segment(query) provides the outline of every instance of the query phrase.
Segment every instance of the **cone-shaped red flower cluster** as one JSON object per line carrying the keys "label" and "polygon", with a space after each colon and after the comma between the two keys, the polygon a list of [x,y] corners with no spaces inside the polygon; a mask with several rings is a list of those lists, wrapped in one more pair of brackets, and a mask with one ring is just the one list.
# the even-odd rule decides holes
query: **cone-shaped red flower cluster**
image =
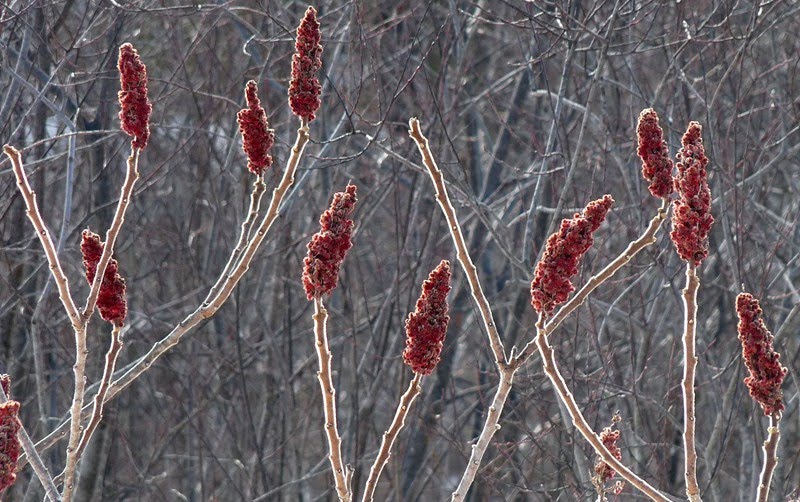
{"label": "cone-shaped red flower cluster", "polygon": [[148,99],[147,78],[146,66],[142,62],[137,52],[130,43],[126,43],[119,47],[118,67],[120,75],[121,90],[117,93],[121,109],[119,115],[122,129],[129,135],[134,137],[132,144],[133,148],[145,149],[149,136],[149,119],[152,109]]}
{"label": "cone-shaped red flower cluster", "polygon": [[264,171],[272,165],[273,159],[269,152],[274,143],[274,130],[270,129],[266,113],[257,95],[258,88],[255,81],[250,80],[246,85],[245,95],[248,108],[240,110],[236,115],[243,141],[243,149],[248,159],[248,169],[256,175],[263,175]]}
{"label": "cone-shaped red flower cluster", "polygon": [[[118,274],[118,262],[112,258],[106,267],[103,279],[101,284],[97,301],[97,307],[103,319],[117,326],[122,326],[127,314],[126,288],[124,279]],[[86,279],[91,285],[95,277],[100,259],[104,248],[104,244],[98,235],[87,229],[82,232],[81,252],[83,257],[83,264],[86,270]]]}
{"label": "cone-shaped red flower cluster", "polygon": [[428,375],[432,373],[439,361],[449,321],[447,295],[450,290],[450,281],[451,275],[449,261],[443,260],[431,273],[423,285],[421,295],[417,301],[415,310],[411,313],[406,321],[406,347],[403,353],[404,362],[416,373],[423,375]]}
{"label": "cone-shaped red flower cluster", "polygon": [[784,408],[781,386],[788,370],[780,364],[780,356],[773,348],[773,336],[768,330],[762,318],[762,310],[758,300],[748,293],[740,293],[736,301],[736,308],[739,319],[738,328],[738,337],[742,345],[743,358],[750,375],[743,380],[748,387],[752,398],[760,404],[766,416],[782,412]]}
{"label": "cone-shaped red flower cluster", "polygon": [[320,96],[321,92],[321,85],[316,75],[322,65],[321,56],[322,51],[320,25],[316,17],[316,10],[312,7],[308,7],[304,17],[297,30],[296,42],[295,46],[296,50],[292,60],[291,80],[289,90],[289,102],[293,113],[307,121],[312,121],[321,104]]}
{"label": "cone-shaped red flower cluster", "polygon": [[580,260],[593,244],[593,232],[597,230],[604,220],[614,201],[610,194],[604,197],[589,203],[582,213],[576,213],[573,218],[562,220],[560,229],[548,238],[545,251],[535,270],[535,276],[531,285],[532,304],[537,313],[550,314],[557,305],[565,301],[574,288],[569,278],[577,274]]}
{"label": "cone-shaped red flower cluster", "polygon": [[706,167],[709,161],[705,154],[701,135],[702,127],[698,122],[690,122],[687,130],[682,139],[682,148],[678,155],[677,174],[675,178],[675,187],[679,194],[679,199],[675,201],[672,218],[672,231],[670,235],[682,260],[697,266],[708,256],[708,235],[714,220],[710,212],[711,196],[708,184]]}
{"label": "cone-shaped red flower cluster", "polygon": [[339,269],[347,253],[352,246],[351,239],[354,223],[349,217],[353,211],[357,200],[356,195],[357,189],[356,185],[349,184],[344,191],[336,193],[330,206],[320,217],[321,230],[313,236],[307,247],[308,254],[304,261],[304,270],[302,278],[308,300],[313,300],[331,292],[337,285]]}
{"label": "cone-shaped red flower cluster", "polygon": [[650,183],[649,190],[655,196],[661,198],[669,197],[673,190],[672,172],[674,165],[669,155],[667,145],[663,138],[663,132],[659,124],[659,119],[657,114],[651,107],[642,111],[639,118],[637,130],[638,140],[638,154],[643,163],[642,170],[643,177]]}
{"label": "cone-shaped red flower cluster", "polygon": [[13,484],[16,479],[16,472],[17,462],[21,452],[21,446],[17,435],[21,427],[21,424],[18,417],[20,403],[16,401],[10,400],[10,377],[3,374],[0,378],[4,390],[9,400],[0,405],[0,492]]}
{"label": "cone-shaped red flower cluster", "polygon": [[[620,448],[616,444],[620,436],[620,430],[614,430],[610,427],[606,427],[601,431],[600,438],[604,445],[617,460],[621,460],[622,456]],[[594,469],[597,476],[597,480],[602,484],[604,484],[614,477],[616,473],[614,469],[601,459],[595,464]],[[625,484],[619,483],[614,490],[615,493],[619,494]]]}

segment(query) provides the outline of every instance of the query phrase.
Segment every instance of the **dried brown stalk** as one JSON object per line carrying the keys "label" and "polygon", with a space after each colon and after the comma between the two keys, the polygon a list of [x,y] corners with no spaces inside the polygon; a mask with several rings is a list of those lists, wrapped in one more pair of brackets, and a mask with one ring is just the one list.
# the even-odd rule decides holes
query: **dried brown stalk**
{"label": "dried brown stalk", "polygon": [[401,398],[390,427],[385,431],[383,435],[379,452],[370,470],[363,497],[361,502],[372,502],[375,490],[382,471],[388,462],[393,444],[400,431],[404,426],[406,417],[414,400],[421,391],[421,383],[423,375],[416,373],[414,377],[410,383],[408,388]]}
{"label": "dried brown stalk", "polygon": [[768,430],[768,438],[763,442],[764,462],[759,480],[759,485],[757,491],[757,502],[767,502],[769,494],[772,477],[778,462],[777,449],[780,438],[780,431],[779,429],[780,415],[771,415]]}
{"label": "dried brown stalk", "polygon": [[695,441],[695,377],[697,361],[696,350],[696,340],[697,292],[699,288],[699,279],[696,273],[696,268],[692,263],[688,263],[686,271],[686,286],[683,292],[684,312],[685,310],[683,345],[684,351],[684,369],[682,383],[682,392],[684,404],[684,430],[683,434],[684,446],[686,492],[689,502],[697,502],[701,500],[697,478],[697,457]]}
{"label": "dried brown stalk", "polygon": [[314,322],[315,344],[319,365],[319,370],[317,374],[321,388],[324,406],[324,425],[329,447],[329,459],[333,473],[337,493],[339,500],[346,502],[352,501],[352,491],[350,485],[350,480],[353,472],[351,466],[344,467],[341,450],[341,438],[338,431],[336,412],[335,390],[333,384],[331,368],[331,353],[326,333],[327,311],[324,307],[321,299],[317,297],[314,301],[315,311],[313,318]]}

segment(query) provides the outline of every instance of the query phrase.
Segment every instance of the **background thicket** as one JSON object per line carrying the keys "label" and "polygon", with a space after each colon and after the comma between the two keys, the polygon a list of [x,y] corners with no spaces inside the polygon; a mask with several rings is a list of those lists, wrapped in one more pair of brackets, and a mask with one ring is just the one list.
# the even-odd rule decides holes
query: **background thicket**
{"label": "background thicket", "polygon": [[[311,310],[299,280],[305,248],[332,193],[351,181],[359,185],[355,243],[327,307],[345,459],[356,466],[358,493],[410,372],[402,363],[403,323],[429,270],[442,259],[455,259],[450,237],[406,127],[409,116],[419,116],[443,171],[506,347],[525,344],[534,333],[528,283],[547,236],[564,217],[606,192],[617,201],[581,271],[584,281],[641,232],[658,207],[641,178],[635,147],[635,120],[643,107],[656,108],[673,155],[689,119],[703,124],[715,218],[709,259],[700,268],[697,395],[699,474],[706,501],[753,500],[767,420],[746,394],[733,302],[742,285],[760,299],[789,373],[774,501],[797,495],[800,484],[800,420],[797,372],[800,367],[800,232],[797,227],[800,201],[800,4],[788,1],[337,1],[318,3],[323,33],[323,107],[311,127],[312,140],[280,217],[250,270],[225,307],[106,407],[105,419],[80,466],[79,500],[333,500],[314,355]],[[142,175],[114,254],[127,280],[131,312],[120,367],[134,360],[202,301],[235,241],[251,185],[235,119],[248,78],[258,81],[276,138],[271,187],[281,172],[297,125],[285,102],[295,28],[307,6],[299,1],[5,1],[0,26],[0,141],[21,146],[45,219],[58,241],[73,290],[85,296],[78,244],[83,227],[103,233],[111,220],[128,150],[128,138],[118,130],[116,54],[121,42],[134,42],[149,70],[153,137],[140,162]],[[683,493],[680,386],[683,265],[663,230],[658,241],[598,292],[551,337],[566,377],[590,422],[599,432],[619,410],[623,459],[655,485],[677,496]],[[63,420],[72,394],[73,337],[6,159],[0,162],[0,370],[12,374],[24,424],[37,440]],[[454,266],[451,320],[442,363],[426,383],[377,492],[387,500],[444,500],[456,485],[498,379],[462,270]],[[581,500],[591,498],[594,453],[571,427],[535,357],[519,374],[494,443],[478,475],[470,500]],[[98,320],[90,325],[89,383],[99,379],[109,328]],[[41,488],[25,469],[8,500],[41,500]],[[64,443],[43,454],[53,469],[63,465]]]}

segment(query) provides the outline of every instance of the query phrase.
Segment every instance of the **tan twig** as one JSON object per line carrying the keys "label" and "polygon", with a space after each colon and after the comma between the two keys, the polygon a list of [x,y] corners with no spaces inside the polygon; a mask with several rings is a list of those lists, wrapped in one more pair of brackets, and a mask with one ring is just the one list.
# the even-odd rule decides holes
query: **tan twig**
{"label": "tan twig", "polygon": [[669,502],[668,498],[634,473],[618,460],[606,447],[598,435],[593,431],[583,415],[567,385],[558,369],[554,352],[547,339],[544,318],[540,316],[537,326],[536,344],[543,361],[544,370],[559,397],[566,406],[574,425],[591,445],[604,462],[613,468],[618,474],[653,500],[663,502]]}
{"label": "tan twig", "polygon": [[104,277],[106,268],[113,254],[115,242],[124,221],[126,211],[133,193],[134,186],[139,177],[138,164],[140,149],[132,147],[131,154],[127,160],[126,176],[121,189],[117,207],[111,225],[107,231],[102,253],[98,263],[94,279],[82,313],[84,327],[88,322],[94,310],[99,294],[100,287]]}
{"label": "tan twig", "polygon": [[[248,243],[234,269],[227,274],[217,294],[208,301],[203,303],[176,326],[165,336],[153,345],[148,352],[126,368],[123,373],[112,381],[104,401],[107,402],[112,399],[152,366],[161,356],[179,343],[183,336],[204,320],[213,316],[229,297],[236,285],[247,270],[256,252],[278,215],[280,207],[286,194],[293,183],[296,170],[305,147],[309,140],[307,123],[301,123],[286,169],[278,186],[274,189],[272,199],[264,216]],[[62,424],[35,445],[40,451],[45,451],[64,437],[66,430],[73,423],[71,419]],[[91,414],[88,405],[83,411],[85,418]],[[25,459],[20,459],[19,465],[24,465]]]}
{"label": "tan twig", "polygon": [[315,344],[319,365],[318,377],[322,393],[324,413],[324,427],[328,442],[329,450],[329,459],[335,482],[336,489],[339,500],[345,502],[352,502],[352,491],[346,479],[351,468],[349,464],[345,469],[342,458],[341,447],[341,438],[338,431],[336,412],[336,398],[333,384],[331,366],[331,354],[326,332],[327,312],[320,298],[314,298],[315,311],[313,318],[314,322]]}
{"label": "tan twig", "polygon": [[26,214],[34,227],[46,256],[51,273],[56,283],[60,299],[69,317],[74,330],[81,329],[81,317],[74,302],[69,289],[68,280],[62,268],[58,258],[55,246],[39,212],[35,194],[31,188],[24,171],[20,151],[9,145],[4,145],[4,152],[10,159],[18,188],[22,195],[26,205]]}
{"label": "tan twig", "polygon": [[122,186],[118,203],[111,225],[106,234],[106,238],[89,295],[81,315],[81,328],[75,331],[76,339],[76,361],[74,367],[75,388],[70,412],[71,422],[63,480],[63,489],[62,494],[63,502],[71,502],[74,488],[74,477],[81,451],[78,447],[82,435],[81,416],[84,400],[85,382],[85,368],[88,351],[86,344],[86,327],[93,313],[99,294],[100,286],[105,275],[105,270],[111,258],[116,238],[124,221],[124,216],[130,201],[135,183],[139,176],[138,165],[140,149],[132,147],[131,154],[127,160],[126,178]]}
{"label": "tan twig", "polygon": [[772,477],[778,461],[777,453],[777,449],[780,438],[780,431],[779,429],[780,415],[771,415],[770,419],[767,439],[763,442],[764,462],[759,480],[759,485],[757,491],[757,502],[767,502],[769,494]]}
{"label": "tan twig", "polygon": [[423,376],[416,372],[415,375],[406,391],[401,398],[390,426],[383,435],[379,452],[370,470],[363,497],[361,502],[372,502],[377,484],[383,469],[388,462],[393,444],[400,431],[404,427],[406,417],[414,400],[421,391],[421,383]]}
{"label": "tan twig", "polygon": [[695,441],[695,377],[697,361],[696,350],[696,340],[697,292],[699,288],[699,281],[694,264],[688,263],[686,271],[686,286],[683,292],[684,311],[685,311],[683,344],[684,354],[684,369],[682,383],[682,391],[684,406],[684,430],[683,434],[685,463],[685,480],[687,497],[690,502],[697,502],[701,501],[697,479],[697,457]]}
{"label": "tan twig", "polygon": [[[47,499],[53,502],[57,502],[61,500],[58,490],[53,479],[50,475],[47,469],[38,453],[34,444],[23,425],[21,425],[18,434],[18,438],[26,455],[30,459],[30,463],[34,472],[44,487]],[[9,398],[1,387],[0,390],[0,404],[7,402]]]}
{"label": "tan twig", "polygon": [[79,459],[94,432],[102,419],[104,400],[109,387],[120,351],[123,347],[121,327],[115,325],[112,330],[110,346],[106,354],[105,363],[99,389],[93,400],[93,405],[92,414],[88,424],[85,429],[80,441],[78,448]]}
{"label": "tan twig", "polygon": [[504,347],[497,330],[489,304],[484,294],[476,271],[476,267],[471,259],[453,206],[449,198],[442,173],[438,167],[432,155],[427,138],[422,134],[418,118],[410,118],[409,123],[409,135],[415,142],[422,156],[423,162],[433,182],[436,192],[436,199],[444,214],[457,251],[457,258],[467,277],[473,298],[479,309],[495,361],[499,366],[507,363]]}
{"label": "tan twig", "polygon": [[263,175],[258,175],[254,183],[250,196],[250,203],[246,218],[242,224],[238,241],[217,281],[210,290],[205,300],[207,302],[216,295],[228,275],[240,256],[248,241],[249,234],[259,212],[261,199],[266,191]]}

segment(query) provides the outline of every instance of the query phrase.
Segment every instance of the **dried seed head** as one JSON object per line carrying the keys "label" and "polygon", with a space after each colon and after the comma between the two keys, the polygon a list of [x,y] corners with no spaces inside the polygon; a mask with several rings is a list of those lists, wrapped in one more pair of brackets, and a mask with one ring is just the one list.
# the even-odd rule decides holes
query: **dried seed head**
{"label": "dried seed head", "polygon": [[440,360],[440,356],[449,321],[447,295],[450,290],[450,281],[451,275],[449,261],[443,260],[430,274],[428,278],[423,284],[421,294],[417,301],[415,310],[410,313],[406,322],[406,347],[403,353],[404,362],[416,373],[427,375],[431,374]]}
{"label": "dried seed head", "polygon": [[742,345],[742,355],[749,374],[744,380],[749,389],[751,397],[762,406],[764,414],[768,416],[778,414],[784,410],[783,398],[781,386],[788,370],[780,364],[780,356],[773,348],[773,336],[766,327],[762,317],[763,312],[757,299],[747,293],[740,293],[736,301],[736,309],[739,320],[738,327],[738,337]]}
{"label": "dried seed head", "polygon": [[347,253],[352,246],[351,238],[354,225],[353,221],[348,218],[355,208],[357,187],[351,184],[346,187],[345,191],[336,193],[330,206],[320,217],[321,230],[314,235],[307,246],[308,254],[304,261],[304,270],[302,278],[308,300],[313,300],[331,292],[337,285],[339,269]]}
{"label": "dried seed head", "polygon": [[[117,326],[122,326],[127,314],[126,284],[118,272],[118,262],[112,258],[107,264],[97,299],[97,307],[103,319]],[[89,284],[93,283],[104,247],[103,243],[98,235],[87,229],[82,232],[81,251],[86,272],[85,276]]]}
{"label": "dried seed head", "polygon": [[10,400],[0,405],[0,492],[12,485],[16,479],[16,472],[17,462],[21,452],[21,447],[18,436],[21,425],[18,417],[20,402]]}
{"label": "dried seed head", "polygon": [[142,62],[137,52],[130,43],[126,43],[119,47],[118,67],[120,75],[121,89],[118,94],[120,109],[119,116],[122,128],[128,135],[133,136],[132,144],[134,148],[145,149],[149,136],[149,119],[152,109],[148,99],[147,81],[148,82],[146,67]]}
{"label": "dried seed head", "polygon": [[245,95],[248,108],[238,111],[237,118],[243,141],[243,149],[248,159],[248,169],[256,175],[263,175],[264,171],[272,165],[272,158],[269,152],[274,143],[274,130],[270,129],[266,113],[257,95],[258,88],[256,82],[251,80],[246,84]]}
{"label": "dried seed head", "polygon": [[289,90],[289,102],[293,113],[309,122],[315,119],[315,115],[321,104],[320,96],[321,92],[321,85],[316,75],[322,65],[321,56],[322,52],[320,26],[316,16],[316,10],[312,7],[308,7],[304,17],[297,30],[296,42],[295,46],[296,50],[292,60],[291,80]]}
{"label": "dried seed head", "polygon": [[638,148],[637,152],[643,163],[642,168],[643,177],[650,183],[649,190],[654,196],[663,198],[669,197],[673,190],[672,172],[674,165],[669,155],[667,145],[663,138],[663,132],[659,124],[659,119],[657,114],[653,109],[649,108],[642,111],[639,117],[637,129],[638,141]]}
{"label": "dried seed head", "polygon": [[548,238],[545,251],[535,270],[535,276],[531,285],[532,305],[537,312],[547,314],[552,312],[558,304],[563,303],[574,289],[570,279],[577,274],[580,260],[593,244],[593,234],[604,220],[614,201],[609,194],[604,197],[589,203],[582,213],[575,214],[573,218],[562,220],[560,229]]}
{"label": "dried seed head", "polygon": [[679,195],[679,199],[674,202],[671,238],[681,259],[696,266],[700,264],[708,255],[708,235],[714,219],[710,212],[711,197],[706,167],[709,161],[705,154],[701,135],[702,127],[698,122],[690,122],[687,130],[682,139],[682,148],[678,155],[677,174],[675,178],[675,188]]}

